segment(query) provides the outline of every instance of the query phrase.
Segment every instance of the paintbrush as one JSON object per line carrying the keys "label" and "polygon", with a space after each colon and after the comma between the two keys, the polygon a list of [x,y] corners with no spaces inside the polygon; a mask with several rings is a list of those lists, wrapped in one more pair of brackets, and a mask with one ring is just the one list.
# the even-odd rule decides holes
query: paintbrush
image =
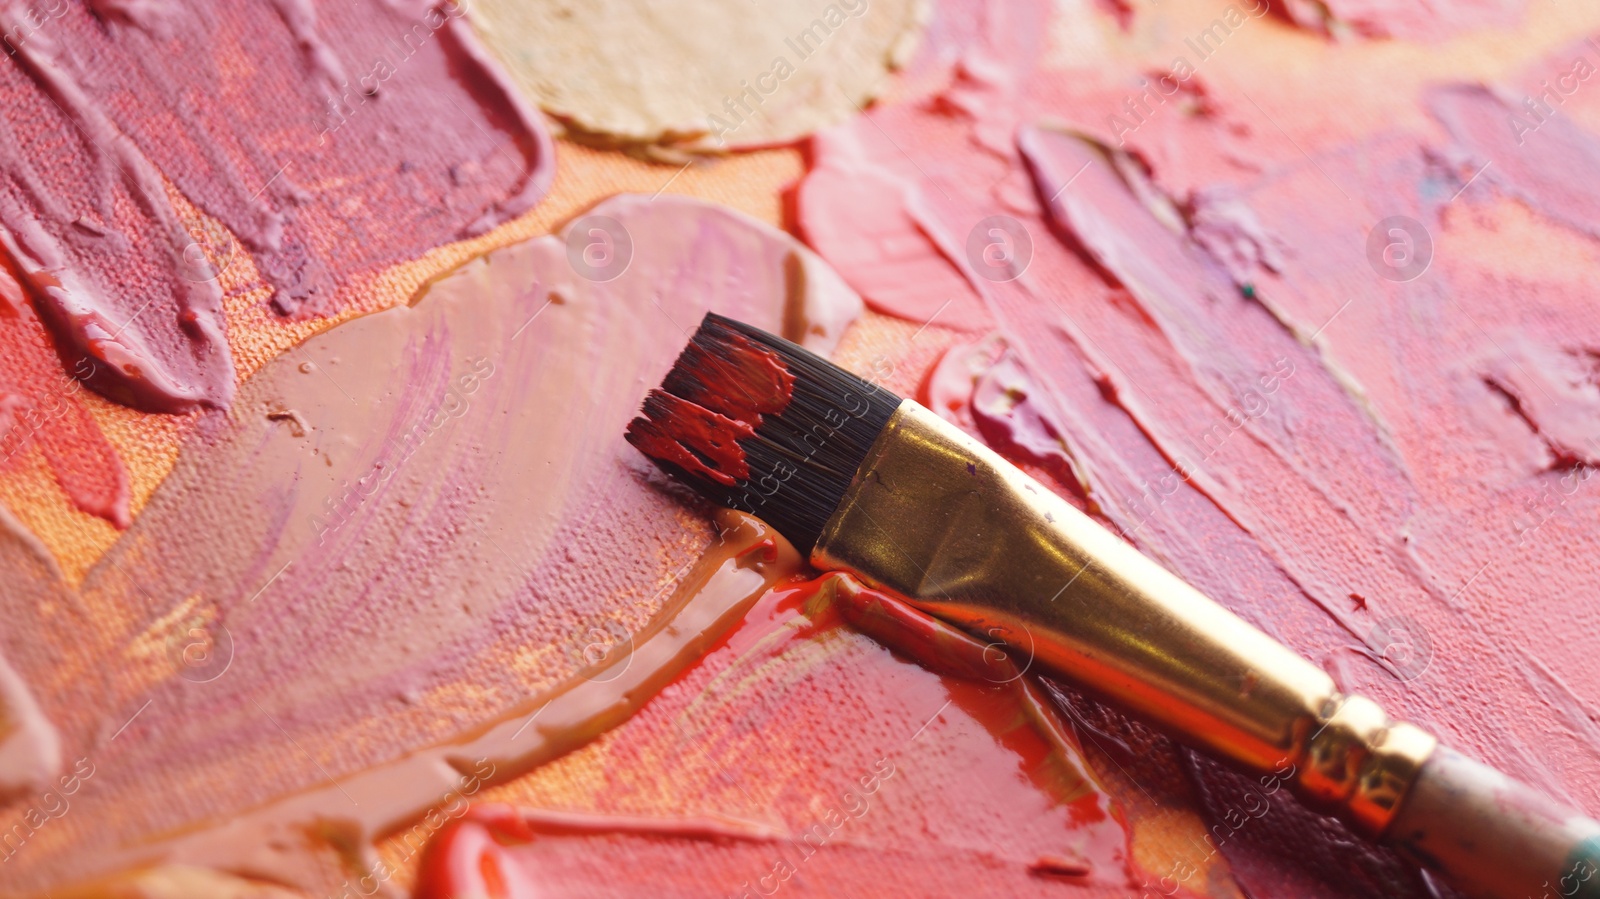
{"label": "paintbrush", "polygon": [[873,587],[898,593],[919,609],[989,639],[1000,638],[1041,665],[1163,729],[1176,738],[1250,773],[1286,779],[1304,804],[1444,875],[1467,894],[1496,899],[1600,895],[1600,824],[1451,749],[1415,725],[1392,721],[1373,700],[1340,693],[1328,675],[1177,578],[971,437],[926,409],[767,332],[711,313],[627,431],[627,439],[665,471],[717,503],[759,516],[790,540],[818,569],[848,572]]}

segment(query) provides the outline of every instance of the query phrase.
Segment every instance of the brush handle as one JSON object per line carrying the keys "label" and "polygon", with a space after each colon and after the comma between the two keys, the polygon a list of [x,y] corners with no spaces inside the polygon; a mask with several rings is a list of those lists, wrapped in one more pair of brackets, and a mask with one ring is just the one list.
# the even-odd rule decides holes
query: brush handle
{"label": "brush handle", "polygon": [[1559,897],[1600,898],[1600,824],[1557,804],[1535,790],[1443,746],[1426,761],[1382,840],[1423,864],[1446,873],[1470,895],[1492,899],[1555,899]]}
{"label": "brush handle", "polygon": [[[1569,812],[1530,813],[1529,790],[1445,750],[1425,730],[1392,720],[1370,699],[1340,694],[1329,675],[1200,593],[963,432],[909,399],[900,405],[875,441],[810,556],[817,568],[849,571],[874,586],[896,592],[921,609],[988,640],[1002,640],[1030,664],[1062,675],[1165,729],[1173,736],[1260,776],[1265,793],[1284,783],[1311,808],[1336,816],[1370,839],[1384,838],[1444,873],[1470,894],[1497,899],[1537,899],[1543,881],[1559,882],[1565,871],[1548,860],[1565,858],[1595,823]],[[1497,880],[1483,876],[1496,861],[1520,873]]]}

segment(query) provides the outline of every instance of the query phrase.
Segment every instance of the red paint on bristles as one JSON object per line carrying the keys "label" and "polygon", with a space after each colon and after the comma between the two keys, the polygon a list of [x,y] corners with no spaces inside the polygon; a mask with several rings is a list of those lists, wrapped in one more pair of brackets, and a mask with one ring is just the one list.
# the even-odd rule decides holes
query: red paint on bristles
{"label": "red paint on bristles", "polygon": [[780,414],[789,406],[795,379],[778,354],[738,334],[707,335],[703,328],[683,351],[661,389],[651,391],[643,404],[642,415],[629,424],[627,441],[647,455],[731,488],[750,477],[749,465],[739,440],[754,437],[764,415]]}

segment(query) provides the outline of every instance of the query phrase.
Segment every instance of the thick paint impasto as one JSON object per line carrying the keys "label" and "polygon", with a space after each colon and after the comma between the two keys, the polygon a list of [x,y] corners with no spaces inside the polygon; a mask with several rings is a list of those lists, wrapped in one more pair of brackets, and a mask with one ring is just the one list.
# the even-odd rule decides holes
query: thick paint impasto
{"label": "thick paint impasto", "polygon": [[[1384,706],[1556,797],[1600,811],[1593,545],[1600,316],[1588,293],[1600,235],[1600,17],[1569,4],[1325,2],[1178,4],[975,0],[806,6],[762,19],[740,3],[660,12],[681,40],[652,44],[611,6],[282,1],[248,6],[95,2],[4,5],[0,90],[0,558],[0,896],[880,895],[1429,897],[1450,891],[1290,800],[1278,782],[1240,777],[1036,671],[1027,656],[950,630],[843,576],[816,577],[761,521],[712,510],[659,473],[623,436],[707,310],[778,332],[940,411],[1188,581]],[[724,39],[738,45],[690,73],[685,62]],[[583,145],[547,139],[537,106]]]}
{"label": "thick paint impasto", "polygon": [[204,3],[76,4],[61,2],[0,8],[7,59],[0,69],[0,169],[0,292],[6,324],[0,375],[9,420],[5,465],[36,443],[78,506],[125,528],[129,518],[128,475],[76,393],[83,386],[141,411],[176,413],[231,404],[238,376],[227,336],[227,297],[257,292],[279,317],[329,316],[349,301],[360,280],[453,239],[483,233],[531,208],[550,185],[554,153],[540,121],[478,50],[457,6],[375,2],[321,10],[302,0],[220,7]]}

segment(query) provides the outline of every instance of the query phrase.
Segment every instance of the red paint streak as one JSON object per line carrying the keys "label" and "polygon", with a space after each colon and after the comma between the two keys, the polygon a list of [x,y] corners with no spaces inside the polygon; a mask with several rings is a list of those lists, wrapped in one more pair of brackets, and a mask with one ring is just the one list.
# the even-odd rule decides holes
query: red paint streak
{"label": "red paint streak", "polygon": [[542,837],[626,835],[682,840],[773,842],[773,838],[763,830],[713,819],[689,818],[642,818],[634,816],[592,816],[524,811],[505,804],[483,804],[470,807],[457,819],[446,825],[427,846],[419,869],[415,895],[418,899],[468,897],[491,899],[530,899],[547,894],[526,874],[517,859],[519,849],[525,849]]}
{"label": "red paint streak", "polygon": [[759,427],[762,415],[783,413],[792,398],[794,377],[777,354],[752,342],[740,335],[735,334],[719,340],[715,353],[697,343],[690,343],[663,384],[663,390],[728,417],[749,424],[752,428]]}
{"label": "red paint streak", "polygon": [[[1439,43],[1459,33],[1494,27],[1509,28],[1521,21],[1528,5],[1525,0],[1445,0],[1424,4],[1395,0],[1273,0],[1271,9],[1284,19],[1302,28],[1332,37],[1358,36],[1375,39],[1394,38]],[[1238,8],[1247,12],[1266,7],[1269,0],[1244,0]]]}
{"label": "red paint streak", "polygon": [[738,557],[742,563],[756,564],[776,562],[778,556],[778,549],[776,541],[769,537],[758,542],[743,552]]}
{"label": "red paint streak", "polygon": [[[439,832],[426,851],[416,894],[421,899],[475,895],[503,899],[586,892],[667,896],[769,896],[783,882],[807,895],[840,883],[863,895],[933,895],[948,891],[948,884],[978,877],[996,894],[1048,897],[1061,879],[1105,890],[1127,883],[1127,835],[1055,708],[1021,669],[1027,663],[914,610],[896,597],[864,587],[847,575],[833,574],[773,589],[723,639],[611,739],[615,777],[597,801],[604,809],[575,815],[480,805]],[[670,770],[687,784],[712,779],[685,799],[689,807],[669,819],[640,818],[622,811],[633,788],[624,770],[631,766]],[[751,808],[737,785],[716,773],[736,764],[740,783],[776,784],[760,808]],[[704,807],[738,817],[706,817]]]}
{"label": "red paint streak", "polygon": [[420,897],[436,896],[441,897],[472,896],[487,899],[511,899],[516,888],[506,875],[508,866],[504,845],[514,839],[531,840],[533,835],[506,806],[482,805],[471,808],[463,818],[445,827],[430,843],[421,863],[414,895]]}
{"label": "red paint streak", "polygon": [[736,441],[754,437],[764,414],[780,414],[790,403],[795,379],[777,354],[738,335],[730,335],[711,349],[694,341],[686,348],[659,390],[652,390],[643,404],[642,415],[630,422],[625,439],[643,453],[730,488],[751,475],[744,450]]}
{"label": "red paint streak", "polygon": [[653,389],[644,402],[643,415],[631,423],[626,435],[628,441],[646,455],[672,463],[692,474],[697,474],[727,486],[732,486],[750,475],[744,452],[735,441],[755,436],[755,429],[747,422],[731,419],[679,397]]}
{"label": "red paint streak", "polygon": [[840,576],[834,586],[840,614],[851,625],[882,643],[911,657],[930,670],[948,677],[999,684],[1014,681],[1021,673],[1011,659],[998,648],[975,642],[970,635],[915,610],[906,603],[883,592],[867,588],[852,578]]}

